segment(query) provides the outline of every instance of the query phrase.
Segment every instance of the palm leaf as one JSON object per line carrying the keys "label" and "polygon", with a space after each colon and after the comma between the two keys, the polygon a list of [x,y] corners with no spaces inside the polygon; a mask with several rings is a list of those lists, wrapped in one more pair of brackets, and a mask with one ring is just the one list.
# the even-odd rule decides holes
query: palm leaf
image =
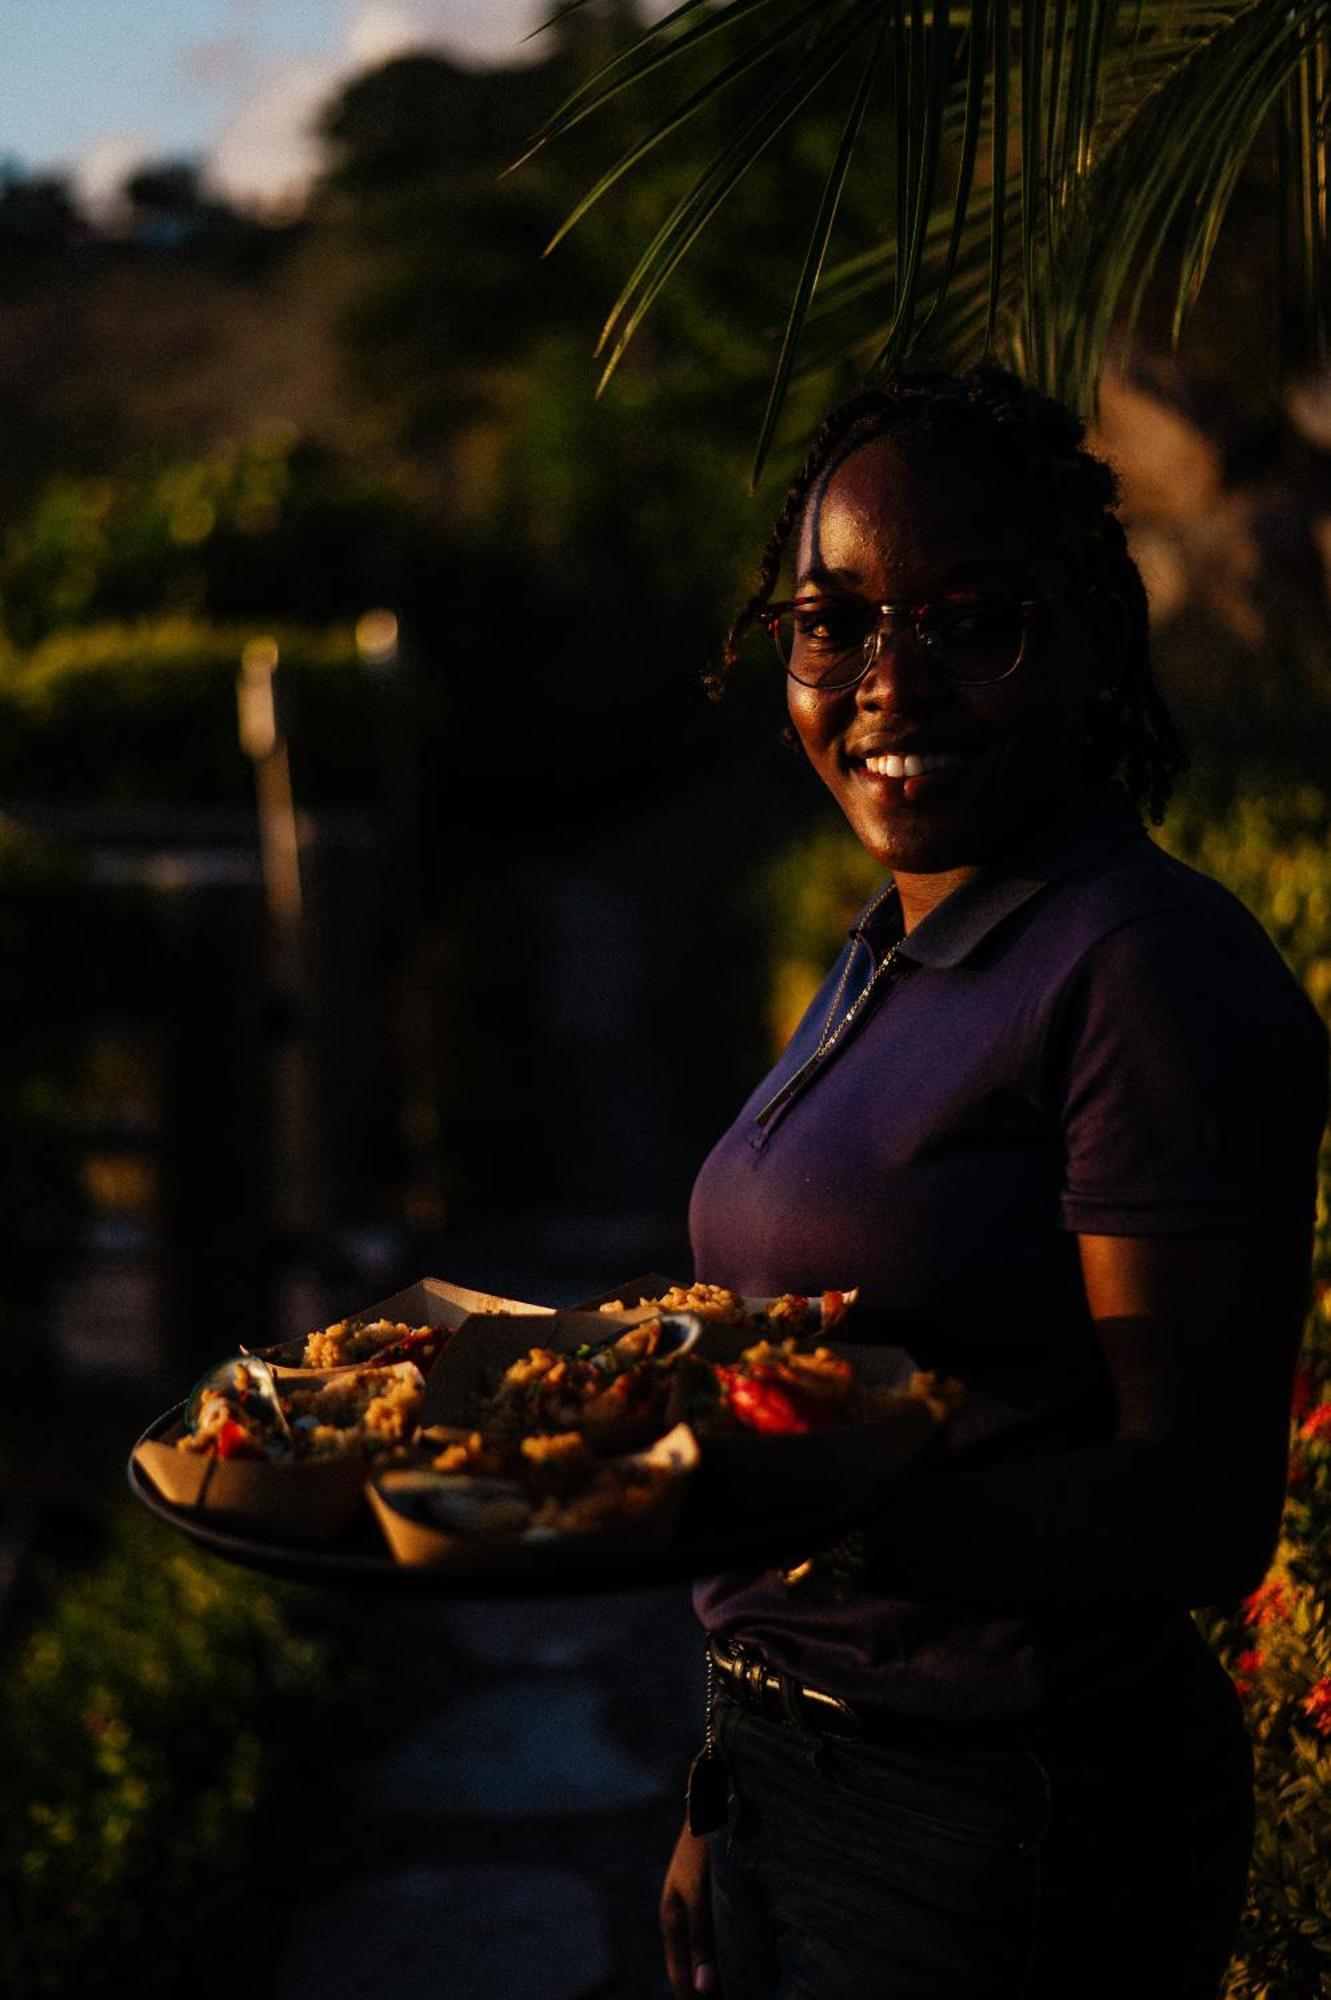
{"label": "palm leaf", "polygon": [[[566,227],[698,111],[762,65],[760,97],[653,236],[611,312],[598,352],[610,349],[603,385],[662,288],[760,153],[809,109],[861,36],[872,31],[874,55],[854,88],[811,232],[805,239],[758,440],[757,466],[768,452],[792,379],[829,358],[833,330],[867,368],[898,365],[921,353],[963,361],[980,348],[1016,355],[1042,384],[1083,406],[1092,401],[1113,338],[1130,340],[1152,276],[1177,245],[1173,324],[1178,338],[1202,290],[1242,168],[1278,114],[1286,223],[1282,245],[1303,323],[1298,351],[1324,355],[1331,269],[1327,128],[1331,97],[1331,0],[1042,0],[720,0],[707,8],[686,0],[577,90],[537,138],[542,145],[671,60],[732,26],[747,33],[695,91],[596,179]],[[895,206],[885,242],[833,258],[834,233],[864,128],[873,75],[883,76],[897,159]]]}
{"label": "palm leaf", "polygon": [[793,301],[756,446],[750,481],[750,491],[755,491],[784,400],[809,308],[820,276],[849,167],[877,77],[888,28],[886,20],[880,28],[850,108],[823,192]]}
{"label": "palm leaf", "polygon": [[596,393],[602,393],[652,302],[703,229],[758,158],[838,68],[876,11],[872,0],[861,0],[812,46],[802,51],[802,64],[768,92],[726,148],[713,161],[659,229],[611,310],[597,345],[597,355],[611,347]]}
{"label": "palm leaf", "polygon": [[[689,96],[640,141],[621,156],[576,205],[546,246],[547,256],[620,179],[734,81],[763,62],[822,11],[822,0],[806,0],[806,5],[769,34],[752,43]],[[770,0],[739,0],[742,11],[749,12],[751,5],[767,6]],[[626,86],[620,83],[605,95],[613,95]]]}

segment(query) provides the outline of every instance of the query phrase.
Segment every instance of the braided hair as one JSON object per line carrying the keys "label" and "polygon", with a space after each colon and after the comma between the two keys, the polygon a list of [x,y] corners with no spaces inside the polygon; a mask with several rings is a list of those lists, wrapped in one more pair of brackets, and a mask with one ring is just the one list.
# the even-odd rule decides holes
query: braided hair
{"label": "braided hair", "polygon": [[1090,765],[1099,777],[1118,776],[1134,803],[1160,824],[1176,777],[1188,764],[1180,735],[1151,673],[1147,594],[1115,509],[1119,484],[1110,466],[1084,448],[1085,426],[1074,413],[1003,370],[986,363],[958,377],[939,373],[902,374],[841,404],[822,422],[802,467],[791,483],[762,555],[757,587],[725,637],[720,663],[706,678],[713,699],[722,696],[744,641],[772,598],[788,546],[812,490],[859,447],[889,434],[907,446],[958,440],[1006,472],[1032,513],[1037,529],[1068,563],[1083,592],[1097,592],[1119,611],[1121,634],[1115,668],[1090,725]]}

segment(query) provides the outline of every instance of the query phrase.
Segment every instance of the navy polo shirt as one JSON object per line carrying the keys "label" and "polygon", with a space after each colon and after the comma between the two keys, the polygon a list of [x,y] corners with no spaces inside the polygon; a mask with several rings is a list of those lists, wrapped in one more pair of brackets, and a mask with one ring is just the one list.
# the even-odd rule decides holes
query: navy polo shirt
{"label": "navy polo shirt", "polygon": [[[972,1464],[1018,1458],[1111,1436],[1114,1398],[1081,1283],[1076,1234],[1126,1235],[1240,1229],[1310,1217],[1326,1102],[1327,1044],[1322,1022],[1257,922],[1227,890],[1158,850],[1118,788],[1101,788],[1072,814],[955,891],[904,938],[894,892],[871,902],[782,1057],[704,1163],[691,1198],[690,1224],[697,1277],[755,1295],[859,1286],[856,1337],[905,1344],[921,1365],[957,1373],[970,1392],[948,1446]],[[1029,1620],[866,1596],[838,1606],[803,1603],[771,1576],[723,1576],[698,1585],[696,1603],[707,1628],[756,1645],[772,1663],[839,1694],[917,1714],[1011,1717],[1037,1709],[1091,1635]],[[901,948],[859,1014],[819,1059],[816,1054],[844,974],[839,1020],[893,944]]]}

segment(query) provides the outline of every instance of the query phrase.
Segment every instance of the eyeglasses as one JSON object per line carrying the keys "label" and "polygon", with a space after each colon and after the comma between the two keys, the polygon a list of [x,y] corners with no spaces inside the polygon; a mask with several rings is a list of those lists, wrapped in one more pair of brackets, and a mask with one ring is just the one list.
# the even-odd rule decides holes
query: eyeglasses
{"label": "eyeglasses", "polygon": [[908,628],[929,664],[954,683],[967,686],[989,685],[1011,675],[1023,661],[1029,621],[1046,599],[959,594],[915,605],[868,603],[852,597],[811,595],[768,606],[763,616],[788,675],[804,686],[830,692],[858,684],[877,658],[885,629]]}

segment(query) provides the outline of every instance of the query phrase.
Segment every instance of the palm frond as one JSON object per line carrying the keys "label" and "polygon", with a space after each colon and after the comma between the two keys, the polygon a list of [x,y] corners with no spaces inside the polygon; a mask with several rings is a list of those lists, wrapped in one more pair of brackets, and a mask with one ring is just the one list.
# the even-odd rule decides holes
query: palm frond
{"label": "palm frond", "polygon": [[[1176,339],[1200,296],[1243,167],[1277,118],[1289,291],[1303,317],[1299,352],[1326,355],[1331,267],[1331,0],[824,0],[684,0],[569,97],[535,141],[544,145],[683,54],[703,52],[727,28],[745,37],[738,47],[716,42],[710,75],[595,180],[566,222],[565,231],[650,153],[747,76],[759,86],[728,137],[654,233],[611,311],[600,344],[606,382],[660,291],[760,155],[818,102],[820,117],[839,99],[839,137],[802,250],[757,444],[755,476],[771,444],[791,382],[841,338],[868,370],[902,364],[920,353],[962,361],[981,349],[1017,355],[1035,379],[1083,407],[1091,401],[1112,339],[1130,338],[1161,259],[1177,248],[1173,314]],[[835,258],[835,231],[878,79],[897,165],[884,242]],[[839,70],[865,40],[872,49],[844,96]]]}
{"label": "palm frond", "polygon": [[878,32],[849,111],[826,183],[798,282],[760,430],[750,478],[750,491],[756,488],[784,400],[808,311],[819,281],[843,188],[877,77],[889,25],[885,20]]}
{"label": "palm frond", "polygon": [[[822,0],[806,0],[806,4],[769,34],[750,44],[693,92],[641,140],[626,151],[577,204],[548,243],[543,254],[548,255],[620,179],[640,163],[653,150],[744,74],[763,63],[822,11]],[[768,0],[753,0],[755,5],[766,5]]]}
{"label": "palm frond", "polygon": [[864,33],[877,11],[873,0],[862,0],[844,12],[839,23],[801,50],[801,64],[770,88],[728,145],[714,159],[658,230],[611,310],[596,347],[597,356],[611,348],[596,393],[602,393],[647,311],[685,254],[737,184],[810,99],[818,93]]}

